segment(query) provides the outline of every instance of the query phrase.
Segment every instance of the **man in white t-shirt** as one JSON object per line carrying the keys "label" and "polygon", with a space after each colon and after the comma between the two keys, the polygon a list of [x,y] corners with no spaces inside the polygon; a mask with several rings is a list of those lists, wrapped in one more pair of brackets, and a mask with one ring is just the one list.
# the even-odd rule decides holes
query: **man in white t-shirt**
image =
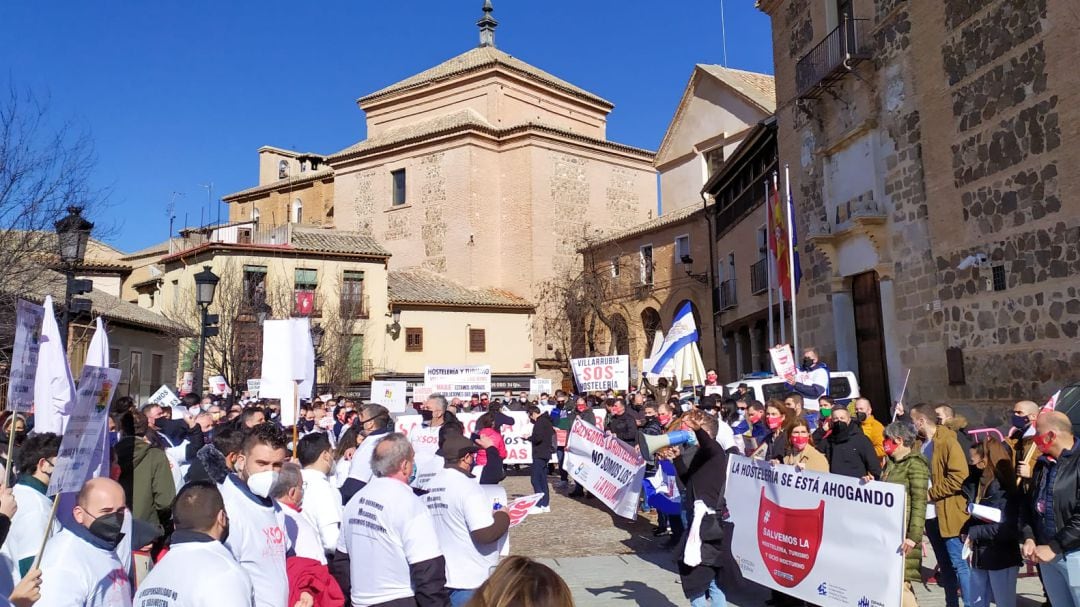
{"label": "man in white t-shirt", "polygon": [[125,514],[125,496],[123,488],[116,482],[108,478],[99,477],[88,480],[78,493],[72,512],[72,522],[49,540],[39,567],[42,573],[41,598],[34,604],[38,607],[65,607],[73,605],[84,607],[131,607],[131,586],[126,568],[117,554],[116,549],[121,540]]}
{"label": "man in white t-shirt", "polygon": [[[174,530],[167,554],[152,569],[140,585],[134,603],[135,607],[212,607],[227,605],[239,607],[252,607],[254,603],[251,579],[222,542],[229,534],[230,524],[220,492],[215,485],[207,481],[196,481],[184,486],[176,497],[173,513]],[[197,572],[197,581],[193,579],[193,572]]]}
{"label": "man in white t-shirt", "polygon": [[475,591],[488,577],[491,570],[499,561],[499,541],[508,531],[510,522],[509,515],[504,511],[491,511],[491,499],[471,473],[479,447],[472,441],[457,433],[450,433],[437,454],[445,459],[445,468],[429,483],[424,500],[435,521],[435,528],[440,546],[451,558],[446,561],[446,579],[452,607],[461,607],[467,603]]}
{"label": "man in white t-shirt", "polygon": [[364,438],[357,449],[351,461],[348,478],[341,487],[343,501],[348,502],[355,493],[366,485],[373,477],[371,462],[376,445],[389,434],[389,427],[390,415],[386,408],[377,404],[367,404],[361,410],[358,425]]}
{"label": "man in white t-shirt", "polygon": [[[272,423],[264,423],[252,427],[245,437],[235,464],[236,474],[230,473],[218,484],[231,525],[229,535],[225,543],[252,581],[256,607],[285,607],[288,600],[288,585],[285,560],[289,546],[281,507],[268,496],[286,457],[287,437],[281,429]],[[311,596],[307,595],[296,604],[310,606]]]}
{"label": "man in white t-shirt", "polygon": [[271,490],[271,497],[282,506],[282,512],[285,518],[285,530],[292,548],[287,553],[288,558],[293,556],[315,560],[323,565],[327,563],[318,532],[301,511],[306,498],[303,485],[303,479],[299,466],[294,463],[284,463]]}
{"label": "man in white t-shirt", "polygon": [[343,591],[350,596],[353,607],[447,607],[450,603],[446,587],[445,560],[436,535],[433,518],[421,499],[415,495],[408,483],[415,470],[415,456],[412,446],[403,434],[393,433],[383,438],[375,448],[371,463],[374,478],[351,498],[346,506],[340,538],[332,569]]}
{"label": "man in white t-shirt", "polygon": [[302,472],[304,497],[303,514],[317,530],[325,555],[332,556],[338,541],[343,508],[341,493],[328,477],[333,469],[333,452],[327,433],[315,432],[300,439],[297,452],[299,463],[303,468]]}
{"label": "man in white t-shirt", "polygon": [[[0,550],[0,557],[10,572],[0,572],[5,578],[0,587],[9,592],[28,572],[40,547],[43,532],[50,517],[52,501],[46,494],[61,442],[61,437],[52,433],[32,434],[25,440],[15,458],[17,469],[22,472],[12,490],[18,508],[11,520],[10,531]],[[60,530],[60,523],[54,519],[51,528],[54,534]]]}

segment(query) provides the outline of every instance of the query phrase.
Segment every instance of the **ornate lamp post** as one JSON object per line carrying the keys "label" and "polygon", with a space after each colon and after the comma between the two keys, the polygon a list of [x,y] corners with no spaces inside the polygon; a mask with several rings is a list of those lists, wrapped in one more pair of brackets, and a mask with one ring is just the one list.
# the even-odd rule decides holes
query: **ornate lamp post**
{"label": "ornate lamp post", "polygon": [[201,312],[200,339],[197,365],[194,375],[194,381],[193,390],[202,393],[203,385],[205,358],[205,341],[207,337],[212,337],[218,335],[218,315],[208,314],[208,309],[214,299],[216,288],[220,280],[211,270],[210,266],[204,265],[202,271],[194,275],[196,302]]}
{"label": "ornate lamp post", "polygon": [[69,323],[73,314],[81,312],[90,312],[91,302],[87,299],[73,297],[88,292],[94,287],[91,280],[83,279],[79,280],[75,279],[75,269],[84,262],[89,237],[94,225],[81,216],[82,207],[72,206],[68,209],[68,215],[55,223],[61,265],[60,270],[66,279],[64,302],[59,323],[61,338],[66,351],[68,340]]}

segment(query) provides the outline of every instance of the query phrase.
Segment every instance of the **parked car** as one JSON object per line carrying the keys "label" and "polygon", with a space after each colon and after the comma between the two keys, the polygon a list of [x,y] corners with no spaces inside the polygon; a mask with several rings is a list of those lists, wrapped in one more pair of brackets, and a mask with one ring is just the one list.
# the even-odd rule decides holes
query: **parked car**
{"label": "parked car", "polygon": [[[778,376],[770,374],[752,374],[734,382],[729,383],[725,386],[730,394],[734,394],[740,384],[745,383],[751,390],[755,399],[764,403],[773,398],[782,400],[792,390],[787,382]],[[858,382],[853,372],[847,371],[835,371],[830,373],[829,395],[840,405],[846,405],[861,395]],[[1080,417],[1080,407],[1076,413]]]}

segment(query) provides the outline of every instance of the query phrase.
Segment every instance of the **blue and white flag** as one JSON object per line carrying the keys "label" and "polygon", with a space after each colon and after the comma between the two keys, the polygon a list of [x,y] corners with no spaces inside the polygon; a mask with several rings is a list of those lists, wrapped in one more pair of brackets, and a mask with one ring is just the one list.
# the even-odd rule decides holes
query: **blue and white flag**
{"label": "blue and white flag", "polygon": [[664,368],[675,356],[682,349],[698,341],[698,333],[690,302],[684,302],[676,314],[674,322],[656,356],[652,357],[650,361],[651,364],[647,370],[651,373],[661,373]]}

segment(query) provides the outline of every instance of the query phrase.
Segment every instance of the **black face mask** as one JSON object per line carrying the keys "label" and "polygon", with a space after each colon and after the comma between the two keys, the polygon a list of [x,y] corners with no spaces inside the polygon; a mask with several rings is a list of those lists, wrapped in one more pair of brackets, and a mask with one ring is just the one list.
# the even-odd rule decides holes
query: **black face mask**
{"label": "black face mask", "polygon": [[124,536],[122,529],[124,521],[124,511],[119,511],[103,515],[95,519],[88,529],[90,533],[107,543],[114,550]]}
{"label": "black face mask", "polygon": [[27,434],[25,430],[19,430],[14,433],[14,442],[16,446],[21,446],[25,439]]}
{"label": "black face mask", "polygon": [[802,360],[802,365],[804,368],[808,368],[812,367],[815,363],[816,362],[812,359],[808,357],[804,357]]}
{"label": "black face mask", "polygon": [[421,410],[421,416],[423,421],[431,421],[433,417],[433,415],[432,411],[428,410]]}
{"label": "black face mask", "polygon": [[867,414],[863,412],[856,412],[856,421],[860,424],[864,423],[867,419]]}
{"label": "black face mask", "polygon": [[849,432],[849,427],[848,422],[840,421],[831,423],[831,431],[830,438],[839,440],[840,439],[846,438]]}

